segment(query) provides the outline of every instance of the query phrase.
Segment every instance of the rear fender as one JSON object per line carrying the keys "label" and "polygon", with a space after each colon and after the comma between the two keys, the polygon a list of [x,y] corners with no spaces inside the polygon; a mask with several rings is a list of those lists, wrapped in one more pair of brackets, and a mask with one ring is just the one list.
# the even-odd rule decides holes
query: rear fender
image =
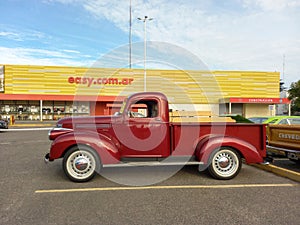
{"label": "rear fender", "polygon": [[196,156],[199,160],[205,164],[210,164],[209,160],[211,153],[215,150],[220,148],[221,147],[230,147],[238,151],[243,158],[245,159],[246,163],[260,163],[264,161],[263,157],[261,156],[259,152],[254,146],[243,140],[232,137],[226,136],[228,137],[219,136],[221,137],[214,136],[212,137],[206,137],[200,141],[198,145],[197,146],[196,152]]}
{"label": "rear fender", "polygon": [[53,141],[51,147],[49,160],[53,160],[58,158],[62,158],[67,150],[73,146],[78,145],[84,145],[88,146],[93,149],[97,152],[103,164],[109,164],[118,163],[120,159],[120,155],[117,147],[118,143],[106,136],[95,132],[69,132],[58,137]]}

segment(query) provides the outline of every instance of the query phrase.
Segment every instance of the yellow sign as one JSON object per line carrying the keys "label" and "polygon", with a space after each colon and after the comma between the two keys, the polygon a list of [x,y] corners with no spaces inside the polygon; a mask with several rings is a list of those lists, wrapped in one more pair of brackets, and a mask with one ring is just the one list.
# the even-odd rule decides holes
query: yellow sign
{"label": "yellow sign", "polygon": [[4,66],[0,66],[0,92],[4,92]]}
{"label": "yellow sign", "polygon": [[[143,69],[125,69],[103,68],[68,67],[56,66],[43,66],[5,65],[3,75],[5,94],[63,95],[115,96],[126,96],[135,92],[142,92],[144,89],[144,73]],[[171,103],[176,103],[185,104],[194,103],[198,104],[205,103],[218,103],[220,99],[232,97],[255,98],[263,97],[268,98],[279,98],[279,88],[280,76],[279,72],[232,71],[193,71],[171,70],[147,70],[146,87],[146,91],[157,91],[165,93]]]}

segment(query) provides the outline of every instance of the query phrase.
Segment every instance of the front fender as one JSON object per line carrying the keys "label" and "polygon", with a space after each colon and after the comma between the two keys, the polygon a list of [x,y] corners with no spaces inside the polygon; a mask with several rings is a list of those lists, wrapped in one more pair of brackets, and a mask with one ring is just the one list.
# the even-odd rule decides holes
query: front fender
{"label": "front fender", "polygon": [[98,154],[103,164],[111,164],[119,162],[120,156],[117,146],[115,146],[119,143],[114,143],[114,141],[108,137],[102,134],[99,134],[95,132],[69,132],[58,137],[53,141],[51,147],[49,156],[49,160],[57,159],[63,157],[66,151],[71,147],[77,145],[86,145],[90,147],[95,150]]}
{"label": "front fender", "polygon": [[243,140],[232,137],[226,136],[228,137],[212,137],[210,138],[208,137],[200,141],[197,147],[196,151],[196,155],[199,160],[205,164],[209,163],[209,158],[212,152],[217,149],[221,147],[230,147],[235,149],[240,153],[243,158],[245,158],[246,163],[260,163],[264,161],[264,160],[259,151],[259,150],[249,143]]}

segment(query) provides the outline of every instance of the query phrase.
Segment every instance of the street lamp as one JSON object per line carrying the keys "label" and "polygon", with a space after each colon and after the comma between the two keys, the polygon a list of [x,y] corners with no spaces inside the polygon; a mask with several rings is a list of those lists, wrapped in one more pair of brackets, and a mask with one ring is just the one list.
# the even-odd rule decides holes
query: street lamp
{"label": "street lamp", "polygon": [[152,18],[147,17],[149,16],[144,16],[144,18],[139,18],[137,19],[144,22],[144,91],[146,91],[146,46],[147,48],[146,43],[147,42],[146,35],[146,24],[147,20],[150,21],[154,19]]}

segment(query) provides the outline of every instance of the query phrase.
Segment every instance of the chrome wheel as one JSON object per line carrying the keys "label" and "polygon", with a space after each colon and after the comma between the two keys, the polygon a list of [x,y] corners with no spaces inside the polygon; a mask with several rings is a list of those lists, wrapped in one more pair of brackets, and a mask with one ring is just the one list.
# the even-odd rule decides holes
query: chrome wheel
{"label": "chrome wheel", "polygon": [[215,152],[214,152],[211,158],[211,163],[209,167],[208,168],[209,173],[214,177],[218,179],[230,179],[236,176],[239,172],[241,168],[241,159],[239,155],[234,149],[228,148],[222,148]]}
{"label": "chrome wheel", "polygon": [[66,174],[72,181],[80,182],[84,182],[89,180],[93,178],[96,172],[97,166],[97,158],[94,152],[90,149],[81,147],[81,148],[76,147],[67,152],[67,153],[64,158],[63,163],[63,167]]}

